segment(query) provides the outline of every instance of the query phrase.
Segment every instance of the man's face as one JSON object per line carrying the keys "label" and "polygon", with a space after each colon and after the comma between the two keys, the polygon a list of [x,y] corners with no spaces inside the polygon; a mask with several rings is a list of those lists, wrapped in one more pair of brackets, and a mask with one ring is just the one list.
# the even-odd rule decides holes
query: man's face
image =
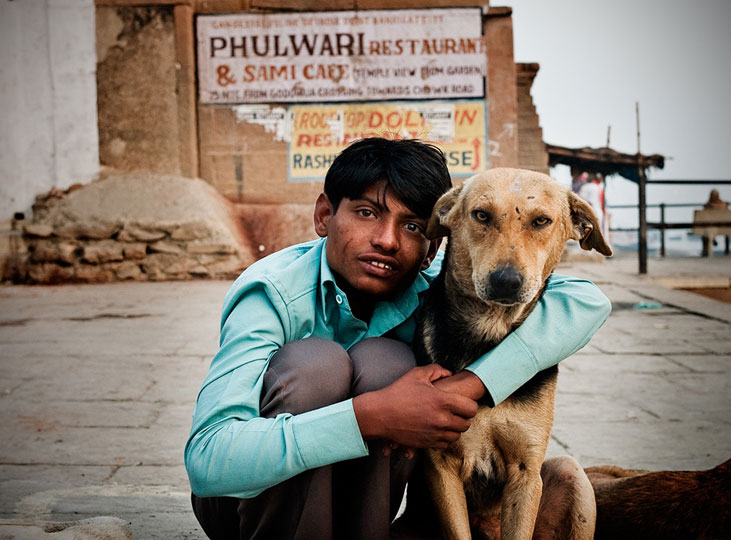
{"label": "man's face", "polygon": [[316,204],[315,223],[317,233],[322,237],[327,236],[327,261],[340,286],[347,293],[371,296],[373,300],[388,298],[410,286],[421,269],[429,266],[439,243],[425,238],[427,220],[417,216],[388,188],[384,191],[384,182],[372,184],[358,199],[342,199],[335,213],[326,194],[321,194]]}

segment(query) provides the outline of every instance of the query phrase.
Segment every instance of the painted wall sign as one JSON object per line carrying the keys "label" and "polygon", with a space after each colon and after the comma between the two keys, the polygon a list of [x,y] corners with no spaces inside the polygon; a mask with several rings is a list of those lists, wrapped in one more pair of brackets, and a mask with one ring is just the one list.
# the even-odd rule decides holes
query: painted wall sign
{"label": "painted wall sign", "polygon": [[197,19],[199,95],[201,103],[328,102],[483,97],[486,71],[486,53],[482,30],[481,10],[477,8],[260,14],[200,15]]}
{"label": "painted wall sign", "polygon": [[289,107],[290,119],[288,178],[292,181],[322,181],[334,157],[354,140],[374,136],[393,138],[417,138],[434,143],[445,152],[450,173],[456,177],[470,176],[478,170],[487,167],[486,143],[487,133],[485,102],[481,100],[468,101],[436,102],[414,102],[336,105],[294,105]]}

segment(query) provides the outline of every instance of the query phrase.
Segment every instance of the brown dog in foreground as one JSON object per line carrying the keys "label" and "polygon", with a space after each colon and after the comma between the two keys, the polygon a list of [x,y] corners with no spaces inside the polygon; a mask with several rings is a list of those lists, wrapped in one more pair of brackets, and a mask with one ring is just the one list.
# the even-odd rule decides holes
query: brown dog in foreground
{"label": "brown dog in foreground", "polygon": [[664,471],[652,472],[622,469],[614,466],[594,467],[585,469],[596,493],[597,515],[596,540],[722,540],[731,537],[731,459],[708,471]]}
{"label": "brown dog in foreground", "polygon": [[[536,172],[512,169],[494,169],[478,174],[442,196],[437,203],[426,233],[431,239],[449,235],[443,269],[427,293],[414,344],[419,363],[438,363],[456,374],[492,348],[527,317],[540,298],[569,238],[578,240],[582,248],[610,255],[611,250],[602,237],[596,218],[588,204],[550,177]],[[468,430],[445,450],[429,450],[424,472],[446,539],[470,539],[473,531],[488,538],[529,540],[533,534],[542,494],[541,471],[553,421],[557,367],[542,371],[497,407],[481,405]],[[569,502],[570,523],[563,538],[589,539],[593,536],[595,511],[593,493],[587,480],[584,491]],[[414,494],[410,482],[407,512]]]}

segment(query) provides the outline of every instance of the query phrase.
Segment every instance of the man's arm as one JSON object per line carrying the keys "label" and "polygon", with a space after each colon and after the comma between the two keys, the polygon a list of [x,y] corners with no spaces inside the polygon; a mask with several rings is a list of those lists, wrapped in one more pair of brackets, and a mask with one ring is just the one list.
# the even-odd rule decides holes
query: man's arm
{"label": "man's arm", "polygon": [[469,420],[478,409],[475,402],[462,396],[438,390],[430,382],[449,373],[438,366],[417,367],[386,388],[302,414],[281,414],[274,418],[259,417],[259,404],[264,373],[270,357],[297,332],[289,318],[289,312],[275,289],[262,280],[243,288],[234,286],[235,294],[227,296],[221,335],[221,348],[214,359],[196,405],[192,431],[185,450],[185,462],[193,492],[199,496],[254,497],[266,489],[306,470],[367,455],[368,451],[363,439],[389,439],[405,446],[424,447],[443,447],[469,427]]}
{"label": "man's arm", "polygon": [[286,342],[291,330],[287,310],[276,290],[261,282],[245,285],[234,285],[226,300],[221,335],[221,347],[214,359],[197,401],[191,434],[185,449],[185,462],[193,492],[200,496],[227,496],[248,498],[303,471],[335,462],[367,455],[367,450],[360,433],[350,400],[298,415],[279,414],[275,419],[259,417],[259,406],[263,377],[270,357]]}
{"label": "man's arm", "polygon": [[503,401],[540,371],[557,364],[583,347],[608,318],[611,310],[611,303],[598,287],[588,280],[552,274],[544,295],[520,327],[510,334],[496,347],[469,366],[466,370],[435,385],[441,389],[448,391],[457,391],[473,399],[479,399],[485,391],[495,405]]}

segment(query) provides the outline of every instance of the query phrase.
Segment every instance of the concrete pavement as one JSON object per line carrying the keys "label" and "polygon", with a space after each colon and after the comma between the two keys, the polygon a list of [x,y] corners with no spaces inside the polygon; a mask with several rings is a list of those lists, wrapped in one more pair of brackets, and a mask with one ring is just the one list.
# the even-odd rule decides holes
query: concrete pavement
{"label": "concrete pavement", "polygon": [[[0,522],[31,523],[41,520],[64,521],[111,514],[130,522],[135,539],[203,539],[190,509],[182,454],[196,394],[217,346],[220,307],[229,282],[198,281],[43,287],[8,286],[0,288]],[[668,469],[709,468],[731,457],[731,305],[656,284],[660,278],[726,284],[731,276],[731,258],[650,260],[650,278],[636,277],[636,259],[621,256],[601,264],[576,262],[561,265],[558,272],[587,277],[598,283],[615,305],[610,319],[583,350],[561,364],[555,424],[548,455],[571,453],[584,465],[613,464],[631,468]]]}

